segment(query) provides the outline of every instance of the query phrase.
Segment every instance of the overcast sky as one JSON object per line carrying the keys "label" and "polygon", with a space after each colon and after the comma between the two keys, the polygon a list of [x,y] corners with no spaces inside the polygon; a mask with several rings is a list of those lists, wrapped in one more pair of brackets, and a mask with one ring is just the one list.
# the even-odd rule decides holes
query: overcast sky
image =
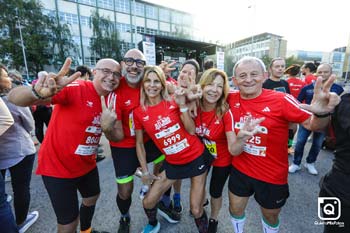
{"label": "overcast sky", "polygon": [[283,36],[287,41],[287,50],[297,50],[320,51],[329,52],[335,48],[347,45],[350,33],[350,0],[330,0],[332,1],[320,0],[216,0],[212,1],[204,0],[148,0],[151,2],[188,12],[195,16],[194,25],[196,29],[196,34],[207,41],[211,40],[214,42],[218,40],[225,43],[231,42],[256,34],[267,32]]}

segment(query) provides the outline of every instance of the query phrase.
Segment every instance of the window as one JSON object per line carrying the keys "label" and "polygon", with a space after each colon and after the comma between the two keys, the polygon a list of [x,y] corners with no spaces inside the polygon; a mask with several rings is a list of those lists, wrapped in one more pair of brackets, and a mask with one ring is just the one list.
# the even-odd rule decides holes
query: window
{"label": "window", "polygon": [[183,15],[181,13],[173,12],[172,13],[172,22],[176,24],[182,24],[182,19]]}
{"label": "window", "polygon": [[136,3],[135,6],[135,10],[134,12],[134,7],[132,7],[132,10],[134,14],[140,16],[144,16],[144,4],[136,2],[134,3]]}
{"label": "window", "polygon": [[143,27],[137,26],[137,33],[145,33],[145,28]]}
{"label": "window", "polygon": [[85,65],[90,66],[95,66],[96,62],[96,58],[92,57],[85,57],[84,61]]}
{"label": "window", "polygon": [[51,18],[54,18],[55,16],[55,11],[46,9],[43,9],[42,12],[43,14]]}
{"label": "window", "polygon": [[148,18],[157,19],[158,17],[158,15],[157,8],[153,6],[147,5],[146,8],[146,17]]}
{"label": "window", "polygon": [[78,2],[84,4],[92,6],[96,6],[96,0],[78,0]]}
{"label": "window", "polygon": [[192,17],[189,15],[184,15],[183,18],[183,23],[186,25],[191,26],[192,24]]}
{"label": "window", "polygon": [[68,24],[78,24],[78,18],[76,14],[67,13],[63,12],[59,12],[59,17],[61,21],[65,21]]}
{"label": "window", "polygon": [[80,20],[81,26],[85,26],[89,27],[90,25],[90,17],[82,16],[80,16]]}
{"label": "window", "polygon": [[115,0],[116,7],[116,11],[128,13],[130,13],[130,0]]}
{"label": "window", "polygon": [[118,23],[116,25],[118,31],[121,32],[129,32],[131,31],[131,27],[130,24]]}
{"label": "window", "polygon": [[161,21],[170,22],[170,11],[165,9],[159,9],[159,18]]}
{"label": "window", "polygon": [[153,29],[151,29],[147,28],[146,30],[146,34],[155,35],[157,34],[157,30]]}
{"label": "window", "polygon": [[102,8],[113,10],[113,0],[98,0],[98,6]]}

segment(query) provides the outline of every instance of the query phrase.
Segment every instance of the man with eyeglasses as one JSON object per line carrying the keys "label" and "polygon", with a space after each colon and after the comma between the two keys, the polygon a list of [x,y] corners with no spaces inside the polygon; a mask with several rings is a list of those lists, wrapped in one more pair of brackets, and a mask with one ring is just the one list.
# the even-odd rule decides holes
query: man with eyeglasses
{"label": "man with eyeglasses", "polygon": [[[113,142],[107,132],[106,136],[110,141],[111,150],[113,159],[118,190],[116,200],[118,208],[121,212],[120,223],[118,233],[130,233],[130,217],[129,210],[132,202],[131,198],[133,190],[133,176],[136,170],[140,166],[136,152],[136,141],[133,114],[133,110],[140,105],[140,86],[144,73],[144,69],[146,62],[144,54],[140,50],[134,49],[130,49],[125,55],[122,62],[122,76],[118,89],[113,93],[116,97],[116,108],[117,116],[121,117],[124,135],[124,139],[118,142]],[[152,162],[155,164],[156,170],[164,159],[164,157],[147,135],[144,135],[145,141],[145,146],[147,157],[147,162]],[[168,221],[178,221],[179,217],[170,216]]]}
{"label": "man with eyeglasses", "polygon": [[[100,193],[99,177],[95,159],[98,145],[102,132],[101,118],[103,118],[101,102],[102,96],[106,96],[118,87],[120,80],[120,73],[121,69],[119,63],[112,59],[102,59],[97,62],[93,81],[76,80],[80,75],[79,71],[68,77],[64,76],[69,70],[71,60],[67,59],[58,74],[50,74],[40,77],[37,83],[31,88],[24,86],[13,89],[9,94],[9,100],[17,105],[26,106],[37,104],[55,104],[52,117],[38,155],[38,167],[36,173],[41,175],[57,218],[57,233],[75,233],[80,219],[80,228],[83,233],[99,233],[91,228],[91,224],[95,209],[95,205]],[[123,138],[121,122],[116,119],[113,123],[114,133],[114,140],[119,140]],[[82,195],[82,202],[79,209],[77,190]]]}

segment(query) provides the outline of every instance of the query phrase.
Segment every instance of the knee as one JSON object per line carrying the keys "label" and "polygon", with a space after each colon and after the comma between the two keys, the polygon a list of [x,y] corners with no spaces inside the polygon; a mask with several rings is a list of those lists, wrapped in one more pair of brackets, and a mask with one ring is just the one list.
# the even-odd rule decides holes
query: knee
{"label": "knee", "polygon": [[87,206],[87,207],[96,205],[96,203],[98,199],[100,194],[98,194],[92,197],[84,198],[83,197],[82,201],[85,206]]}
{"label": "knee", "polygon": [[151,209],[155,207],[156,203],[150,198],[146,196],[143,200],[143,207],[146,209]]}
{"label": "knee", "polygon": [[203,212],[203,207],[202,207],[199,205],[195,205],[191,204],[191,207],[190,207],[192,215],[195,217],[193,218],[198,218],[202,216]]}
{"label": "knee", "polygon": [[121,199],[125,200],[130,199],[132,194],[132,190],[133,190],[131,185],[127,184],[122,184],[124,185],[118,185],[118,195]]}

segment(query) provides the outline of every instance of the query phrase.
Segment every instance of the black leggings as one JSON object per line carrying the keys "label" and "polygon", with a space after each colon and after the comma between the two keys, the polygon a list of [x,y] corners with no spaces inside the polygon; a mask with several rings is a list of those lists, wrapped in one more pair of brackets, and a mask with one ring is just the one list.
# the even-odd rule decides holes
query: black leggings
{"label": "black leggings", "polygon": [[230,173],[231,169],[232,166],[230,164],[229,166],[223,167],[215,167],[213,166],[210,184],[210,193],[211,197],[216,198],[218,198],[222,196],[223,189],[227,179]]}
{"label": "black leggings", "polygon": [[[22,224],[26,219],[28,213],[30,202],[30,184],[35,156],[35,154],[32,154],[25,157],[24,159],[14,166],[9,168],[11,176],[11,180],[14,198],[14,205],[16,221],[17,225]],[[5,177],[6,170],[1,170],[2,176]]]}
{"label": "black leggings", "polygon": [[44,124],[48,127],[51,116],[52,110],[52,108],[50,107],[38,105],[36,111],[33,112],[33,116],[35,121],[35,134],[39,142],[42,143],[44,136]]}

